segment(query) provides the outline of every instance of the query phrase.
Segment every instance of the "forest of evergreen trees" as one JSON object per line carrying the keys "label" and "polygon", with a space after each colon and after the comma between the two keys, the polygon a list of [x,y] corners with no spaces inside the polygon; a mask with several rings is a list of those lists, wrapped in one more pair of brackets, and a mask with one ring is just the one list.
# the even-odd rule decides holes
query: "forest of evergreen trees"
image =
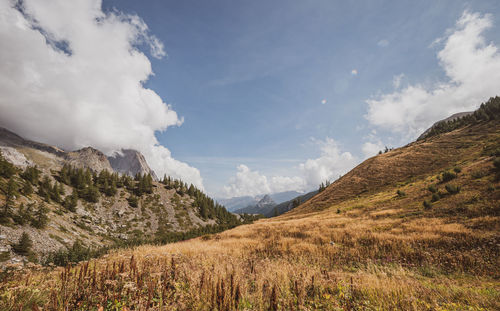
{"label": "forest of evergreen trees", "polygon": [[[114,196],[120,188],[129,193],[128,202],[131,207],[138,207],[142,195],[152,194],[155,186],[151,174],[144,175],[138,174],[133,178],[127,175],[121,175],[104,170],[98,173],[86,168],[77,168],[66,164],[58,171],[51,171],[52,178],[44,174],[35,166],[28,166],[23,170],[16,167],[6,160],[0,152],[0,191],[4,196],[5,202],[0,208],[0,223],[5,224],[29,225],[35,228],[42,229],[49,223],[47,203],[55,203],[60,205],[70,212],[75,212],[79,200],[94,203],[98,202],[101,196]],[[245,223],[250,223],[261,217],[253,215],[236,215],[229,212],[222,206],[193,185],[189,185],[181,180],[165,176],[160,183],[168,190],[174,189],[178,196],[189,195],[193,200],[192,206],[197,209],[201,218],[205,220],[214,220],[215,224],[197,228],[182,232],[173,232],[164,226],[160,228],[152,238],[134,238],[127,241],[117,240],[114,245],[96,249],[89,246],[85,246],[78,240],[72,247],[49,254],[45,261],[63,265],[69,262],[83,260],[103,254],[110,248],[139,245],[146,243],[163,244],[192,238],[204,235],[217,233]],[[44,200],[39,203],[20,204],[15,207],[15,199],[19,194],[29,197],[35,193]],[[71,187],[71,192],[66,194],[65,185]]]}

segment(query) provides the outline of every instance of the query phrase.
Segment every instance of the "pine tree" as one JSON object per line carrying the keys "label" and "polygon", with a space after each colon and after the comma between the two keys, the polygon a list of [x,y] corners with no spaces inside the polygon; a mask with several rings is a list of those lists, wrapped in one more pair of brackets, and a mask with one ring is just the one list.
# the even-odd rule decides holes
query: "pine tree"
{"label": "pine tree", "polygon": [[26,196],[30,196],[33,192],[33,188],[30,181],[25,181],[22,189],[22,193]]}
{"label": "pine tree", "polygon": [[14,203],[14,199],[17,194],[18,188],[18,186],[13,176],[11,176],[7,184],[3,189],[2,187],[2,192],[4,192],[5,196],[5,201],[3,211],[3,217],[7,217],[11,214],[11,209]]}
{"label": "pine tree", "polygon": [[29,256],[31,253],[32,244],[33,244],[31,239],[27,232],[23,232],[22,236],[17,244],[12,245],[14,252],[15,252],[20,255],[25,256]]}
{"label": "pine tree", "polygon": [[49,220],[48,216],[47,215],[49,210],[48,209],[45,205],[44,203],[41,203],[36,211],[32,220],[31,223],[32,226],[38,229],[43,229],[47,224]]}

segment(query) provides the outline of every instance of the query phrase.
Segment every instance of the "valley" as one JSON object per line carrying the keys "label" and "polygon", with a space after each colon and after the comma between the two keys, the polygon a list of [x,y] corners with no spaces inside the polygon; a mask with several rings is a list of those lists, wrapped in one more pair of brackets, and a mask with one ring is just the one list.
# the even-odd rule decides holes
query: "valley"
{"label": "valley", "polygon": [[364,310],[392,309],[415,310],[494,310],[499,308],[500,203],[500,122],[492,118],[488,121],[470,122],[368,159],[311,199],[279,217],[264,219],[219,233],[210,233],[191,240],[159,246],[150,245],[112,251],[102,257],[56,269],[34,266],[29,270],[4,270],[1,308],[6,310],[33,305],[49,310],[71,309],[75,310],[132,309],[139,310]]}

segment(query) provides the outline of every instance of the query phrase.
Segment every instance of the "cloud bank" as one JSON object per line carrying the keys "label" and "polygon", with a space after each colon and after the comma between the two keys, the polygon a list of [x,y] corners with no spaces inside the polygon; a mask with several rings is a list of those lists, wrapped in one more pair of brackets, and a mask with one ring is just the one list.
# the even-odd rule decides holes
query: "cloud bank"
{"label": "cloud bank", "polygon": [[296,191],[306,191],[317,188],[320,183],[326,180],[334,180],[354,167],[359,162],[350,152],[342,152],[337,142],[332,139],[327,137],[324,141],[318,140],[313,140],[319,147],[321,151],[320,156],[314,159],[309,159],[298,165],[299,175],[294,177],[282,176],[276,176],[268,177],[262,174],[257,171],[253,171],[244,164],[238,165],[236,175],[230,179],[228,185],[224,187],[224,197],[249,196],[295,190]]}
{"label": "cloud bank", "polygon": [[447,81],[440,82],[430,86],[421,84],[409,85],[400,89],[401,81],[397,76],[394,81],[395,91],[366,101],[368,105],[367,120],[374,126],[389,130],[400,137],[402,141],[408,141],[414,139],[436,121],[457,112],[474,110],[483,102],[496,95],[500,95],[500,57],[497,47],[492,43],[486,43],[483,33],[493,25],[491,14],[482,15],[465,11],[454,27],[448,30],[446,36],[435,41],[433,45],[438,44],[443,44],[442,48],[437,54],[437,58],[447,77]]}
{"label": "cloud bank", "polygon": [[159,144],[155,136],[155,131],[164,131],[170,126],[179,126],[184,121],[152,90],[144,87],[144,83],[153,74],[149,58],[139,50],[139,46],[149,48],[151,56],[158,58],[165,56],[163,45],[156,37],[150,34],[147,26],[140,17],[115,11],[107,13],[102,12],[101,0],[55,0],[45,1],[27,0],[20,2],[0,0],[0,40],[2,44],[0,51],[0,124],[28,138],[56,145],[71,150],[91,145],[109,154],[122,148],[133,148],[142,152],[150,165],[160,177],[165,173],[202,187],[202,179],[198,170],[173,158],[169,150]]}

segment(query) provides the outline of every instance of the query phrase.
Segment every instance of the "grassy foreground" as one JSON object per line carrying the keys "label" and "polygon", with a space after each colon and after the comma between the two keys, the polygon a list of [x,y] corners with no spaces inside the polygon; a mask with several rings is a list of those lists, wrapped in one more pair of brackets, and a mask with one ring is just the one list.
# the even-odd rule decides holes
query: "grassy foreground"
{"label": "grassy foreground", "polygon": [[[63,268],[54,269],[35,267],[31,270],[4,272],[4,282],[0,284],[0,310],[500,310],[500,182],[493,165],[494,156],[483,153],[498,145],[499,133],[497,126],[494,131],[480,136],[485,148],[471,146],[457,149],[458,157],[446,167],[382,186],[374,191],[355,195],[320,209],[305,206],[277,218],[262,220],[217,234],[163,246],[145,246],[113,252],[98,259]],[[445,170],[454,176],[443,178]],[[391,152],[383,156],[390,159]]]}

